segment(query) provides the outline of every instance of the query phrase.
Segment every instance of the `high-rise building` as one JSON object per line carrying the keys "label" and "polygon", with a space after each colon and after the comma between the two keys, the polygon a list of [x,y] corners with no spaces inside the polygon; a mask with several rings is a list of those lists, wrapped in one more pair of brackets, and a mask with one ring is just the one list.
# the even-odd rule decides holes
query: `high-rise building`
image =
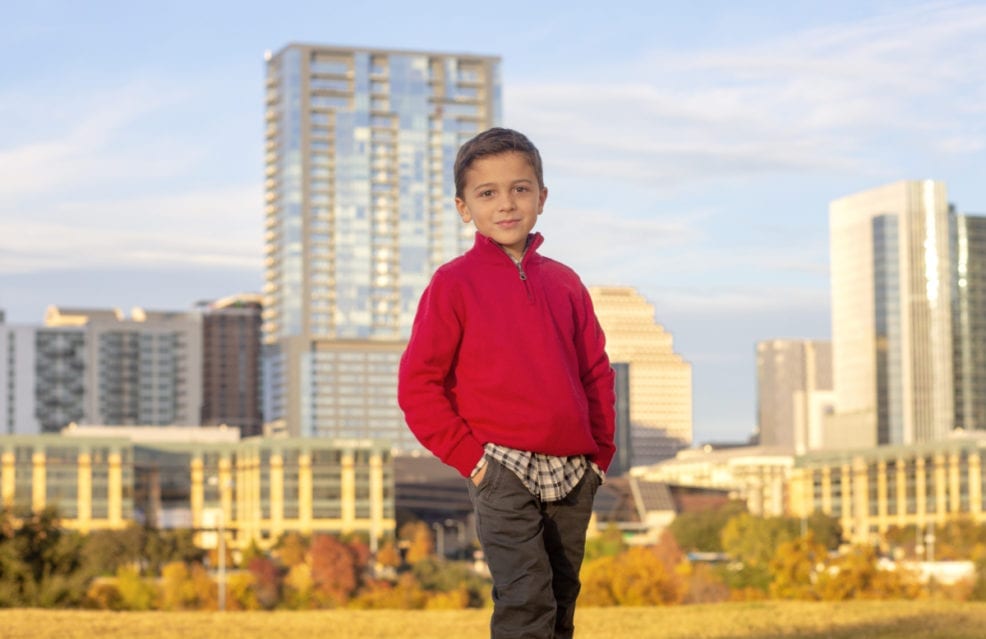
{"label": "high-rise building", "polygon": [[260,354],[262,298],[256,294],[242,294],[201,305],[203,334],[202,343],[203,383],[202,424],[237,426],[244,437],[260,435],[263,431],[261,400]]}
{"label": "high-rise building", "polygon": [[[266,172],[264,321],[265,415],[269,430],[299,435],[354,436],[357,432],[407,441],[403,419],[390,390],[396,383],[397,360],[411,326],[418,299],[436,267],[470,247],[474,231],[461,223],[453,204],[452,166],[460,143],[500,121],[499,58],[486,56],[292,44],[268,57],[266,88]],[[367,394],[369,378],[389,381]],[[370,420],[389,426],[365,430]]]}
{"label": "high-rise building", "polygon": [[953,297],[954,372],[955,380],[955,426],[968,430],[986,430],[986,216],[956,215],[952,227]]}
{"label": "high-rise building", "polygon": [[57,432],[69,423],[82,421],[85,416],[85,390],[83,381],[85,369],[85,333],[83,329],[72,327],[51,327],[6,325],[0,320],[0,434],[35,434]]}
{"label": "high-rise building", "polygon": [[655,321],[654,307],[634,289],[629,287],[588,287],[597,316],[606,336],[606,349],[611,361],[629,364],[629,406],[633,465],[645,465],[669,458],[692,442],[692,388],[691,365],[673,350],[673,336]]}
{"label": "high-rise building", "polygon": [[756,346],[757,366],[759,443],[764,446],[785,449],[801,454],[808,450],[822,447],[823,416],[831,412],[833,399],[831,343],[826,341],[785,339],[758,342]]}
{"label": "high-rise building", "polygon": [[201,417],[202,389],[202,338],[201,315],[194,312],[146,311],[136,307],[128,320],[120,310],[61,309],[52,305],[46,312],[45,327],[73,327],[84,331],[85,344],[83,385],[85,399],[84,422],[111,425],[199,425]]}
{"label": "high-rise building", "polygon": [[944,183],[929,180],[899,182],[835,200],[830,206],[833,363],[836,414],[826,422],[826,443],[835,447],[904,444],[942,439],[951,428],[954,415],[953,378],[952,301],[949,219],[950,212]]}

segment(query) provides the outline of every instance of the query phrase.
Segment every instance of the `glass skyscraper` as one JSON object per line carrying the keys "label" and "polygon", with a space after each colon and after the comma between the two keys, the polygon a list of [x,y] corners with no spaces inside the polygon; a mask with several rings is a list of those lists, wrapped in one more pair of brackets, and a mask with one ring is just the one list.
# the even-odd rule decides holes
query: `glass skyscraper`
{"label": "glass skyscraper", "polygon": [[263,331],[265,346],[265,415],[268,430],[300,435],[392,438],[399,446],[408,436],[395,400],[396,368],[420,296],[435,267],[463,252],[472,242],[473,230],[460,222],[453,205],[452,165],[459,145],[477,133],[500,122],[499,58],[484,56],[291,44],[267,59],[266,97],[265,274]]}
{"label": "glass skyscraper", "polygon": [[903,181],[835,200],[830,206],[833,360],[836,415],[826,425],[828,446],[870,446],[880,444],[905,444],[942,439],[951,430],[953,421],[953,359],[950,214],[944,183],[929,181]]}
{"label": "glass skyscraper", "polygon": [[953,217],[952,231],[953,289],[953,320],[955,375],[955,426],[970,430],[986,430],[986,217],[958,214]]}

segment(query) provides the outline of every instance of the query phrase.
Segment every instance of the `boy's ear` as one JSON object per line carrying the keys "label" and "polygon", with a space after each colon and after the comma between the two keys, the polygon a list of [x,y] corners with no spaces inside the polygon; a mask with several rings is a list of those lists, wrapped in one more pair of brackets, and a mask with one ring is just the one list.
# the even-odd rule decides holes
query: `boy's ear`
{"label": "boy's ear", "polygon": [[472,221],[472,217],[467,205],[465,201],[461,197],[456,197],[455,202],[456,208],[464,224]]}
{"label": "boy's ear", "polygon": [[540,191],[539,197],[538,214],[539,215],[543,212],[543,208],[548,195],[548,191],[547,187],[542,187]]}

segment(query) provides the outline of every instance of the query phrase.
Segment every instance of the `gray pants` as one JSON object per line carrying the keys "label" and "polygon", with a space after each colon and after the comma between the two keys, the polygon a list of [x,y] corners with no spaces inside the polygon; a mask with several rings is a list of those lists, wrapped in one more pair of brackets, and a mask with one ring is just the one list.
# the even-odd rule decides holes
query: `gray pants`
{"label": "gray pants", "polygon": [[494,609],[491,621],[491,638],[496,639],[567,639],[573,637],[575,604],[580,590],[579,573],[584,554],[586,531],[591,516],[593,499],[600,482],[599,476],[588,467],[580,482],[565,499],[555,502],[543,502],[533,496],[514,473],[492,459],[478,488],[468,480],[470,496],[476,513],[478,536],[492,575]]}

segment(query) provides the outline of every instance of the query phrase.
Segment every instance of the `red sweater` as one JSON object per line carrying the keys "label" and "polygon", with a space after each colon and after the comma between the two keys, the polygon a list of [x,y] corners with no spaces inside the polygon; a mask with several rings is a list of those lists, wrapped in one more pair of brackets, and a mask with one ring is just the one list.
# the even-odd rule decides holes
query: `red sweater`
{"label": "red sweater", "polygon": [[615,400],[614,375],[604,348],[606,343],[585,287],[573,270],[536,252],[544,238],[534,233],[519,268],[498,244],[477,233],[473,249],[439,268],[421,298],[406,351],[400,362],[398,399],[409,427],[422,444],[447,464],[467,477],[484,454],[483,445],[489,442],[522,450],[557,456],[584,455],[605,471],[614,455]]}

